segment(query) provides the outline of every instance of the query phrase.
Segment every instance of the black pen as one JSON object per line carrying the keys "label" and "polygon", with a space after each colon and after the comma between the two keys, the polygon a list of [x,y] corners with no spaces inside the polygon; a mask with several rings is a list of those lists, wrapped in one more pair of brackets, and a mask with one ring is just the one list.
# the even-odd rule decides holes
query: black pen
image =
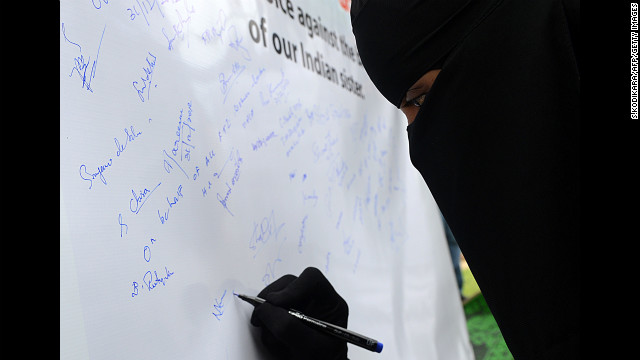
{"label": "black pen", "polygon": [[[296,310],[288,309],[289,314],[301,320],[310,327],[341,339],[353,344],[364,348],[368,350],[380,353],[383,347],[382,343],[354,332],[330,323],[307,316]],[[265,302],[263,298],[233,293],[239,298],[255,306],[259,305]]]}

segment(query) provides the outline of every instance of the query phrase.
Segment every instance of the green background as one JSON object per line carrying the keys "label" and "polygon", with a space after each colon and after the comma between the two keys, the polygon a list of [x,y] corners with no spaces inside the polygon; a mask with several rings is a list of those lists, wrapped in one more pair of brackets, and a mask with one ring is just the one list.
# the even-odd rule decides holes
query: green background
{"label": "green background", "polygon": [[465,261],[461,260],[461,268],[463,279],[462,295],[468,298],[463,302],[469,337],[470,341],[472,345],[476,360],[493,360],[514,359],[509,350],[478,286],[472,274]]}

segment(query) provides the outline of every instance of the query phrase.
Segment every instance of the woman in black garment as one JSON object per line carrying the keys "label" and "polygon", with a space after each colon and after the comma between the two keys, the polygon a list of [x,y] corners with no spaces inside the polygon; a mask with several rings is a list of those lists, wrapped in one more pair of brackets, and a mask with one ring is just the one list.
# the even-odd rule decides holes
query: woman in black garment
{"label": "woman in black garment", "polygon": [[[358,50],[365,69],[380,93],[406,115],[411,162],[422,175],[455,237],[515,359],[573,359],[578,357],[579,333],[579,110],[580,82],[578,40],[579,0],[353,0],[351,7],[351,19]],[[347,327],[348,306],[318,270],[306,269],[299,277],[286,274],[259,293],[268,303],[255,307],[251,322],[262,329],[262,339],[268,349],[283,359],[347,359],[346,344],[311,331],[284,314],[279,307],[293,307],[312,316]]]}

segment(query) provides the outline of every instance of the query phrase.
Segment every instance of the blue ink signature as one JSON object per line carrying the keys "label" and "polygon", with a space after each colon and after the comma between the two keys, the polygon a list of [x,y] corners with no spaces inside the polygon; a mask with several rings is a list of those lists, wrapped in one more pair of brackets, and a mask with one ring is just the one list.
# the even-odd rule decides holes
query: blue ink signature
{"label": "blue ink signature", "polygon": [[168,216],[170,211],[172,207],[176,205],[180,199],[184,197],[182,193],[182,185],[179,185],[176,194],[178,196],[174,196],[172,200],[169,199],[169,197],[166,197],[167,202],[169,206],[162,216],[159,211],[160,210],[157,210],[158,214],[161,224],[165,224],[166,221],[168,221]]}
{"label": "blue ink signature", "polygon": [[[153,193],[162,183],[157,184],[152,190],[146,188],[137,194],[133,189],[131,191],[134,197],[130,199],[130,209],[132,213],[138,214],[142,207],[148,199]],[[135,205],[133,204],[135,200]]]}
{"label": "blue ink signature", "polygon": [[[156,56],[148,52],[149,56],[146,57],[146,60],[148,67],[144,67],[142,68],[145,74],[144,77],[140,77],[142,84],[140,89],[139,86],[139,81],[133,81],[132,83],[133,87],[136,91],[141,101],[144,102],[145,100],[144,93],[146,89],[146,99],[149,100],[151,86],[153,73],[156,62]],[[150,55],[154,59],[152,60],[148,59]]]}
{"label": "blue ink signature", "polygon": [[309,195],[305,194],[305,192],[302,193],[303,199],[303,204],[306,205],[308,200],[310,202],[312,207],[314,207],[317,205],[318,201],[318,197],[316,194],[316,190],[314,189],[312,194]]}
{"label": "blue ink signature", "polygon": [[[135,131],[133,126],[129,126],[131,127],[128,129],[123,129],[125,133],[126,137],[125,140],[124,145],[120,144],[120,143],[117,138],[113,138],[116,146],[116,155],[119,157],[124,151],[129,143],[130,142],[134,141],[136,138],[142,134],[141,132],[137,132]],[[131,133],[128,133],[130,129]]]}
{"label": "blue ink signature", "polygon": [[216,318],[219,322],[220,321],[222,316],[224,313],[224,305],[223,301],[225,296],[227,292],[227,290],[225,289],[219,301],[217,298],[215,299],[214,310],[212,313]]}
{"label": "blue ink signature", "polygon": [[265,137],[261,138],[259,138],[256,142],[251,144],[253,152],[254,151],[256,151],[265,146],[266,146],[269,141],[273,138],[278,137],[273,130],[271,133]]}
{"label": "blue ink signature", "polygon": [[224,183],[227,187],[227,190],[224,196],[217,192],[217,199],[220,203],[227,211],[231,216],[235,216],[230,210],[228,206],[228,201],[232,191],[234,187],[239,179],[240,171],[240,167],[243,160],[240,156],[238,150],[232,149],[229,157],[223,166],[219,173],[214,173],[214,176],[217,176],[219,178],[226,165],[230,160],[234,160],[235,170],[231,179],[231,186],[228,181]]}
{"label": "blue ink signature", "polygon": [[[235,26],[229,27],[229,34],[230,40],[228,46],[237,51],[242,56],[244,60],[250,61],[252,60],[248,50],[242,45],[243,38],[238,36]],[[234,36],[230,35],[233,31]]]}
{"label": "blue ink signature", "polygon": [[230,75],[226,77],[225,73],[219,73],[218,78],[219,80],[221,93],[224,95],[223,104],[226,102],[226,99],[232,87],[235,83],[239,76],[243,73],[247,66],[241,64],[235,61],[232,65],[232,70]]}
{"label": "blue ink signature", "polygon": [[267,286],[271,283],[271,281],[275,279],[275,269],[276,265],[278,262],[282,262],[282,260],[279,256],[272,262],[267,264],[265,271],[265,273],[262,279],[263,283]]}
{"label": "blue ink signature", "polygon": [[242,45],[243,38],[239,36],[235,25],[228,26],[226,15],[223,10],[220,10],[218,16],[217,24],[204,31],[201,37],[205,44],[210,43],[217,39],[224,43],[223,35],[226,35],[227,45],[240,54],[244,60],[251,61],[251,57],[248,50]]}
{"label": "blue ink signature", "polygon": [[265,270],[262,280],[266,287],[267,286],[274,280],[276,279],[276,264],[283,261],[280,256],[280,254],[281,250],[284,245],[284,240],[283,240],[278,249],[278,251],[275,259],[271,262],[267,263]]}
{"label": "blue ink signature", "polygon": [[308,218],[308,214],[307,216],[306,214],[302,221],[302,226],[300,230],[300,234],[298,244],[298,253],[302,254],[304,245],[307,241],[305,233],[306,229],[306,222]]}
{"label": "blue ink signature", "polygon": [[[178,37],[182,40],[184,40],[185,36],[184,32],[185,24],[187,25],[187,32],[189,29],[189,24],[191,20],[191,15],[187,16],[185,20],[177,9],[174,9],[178,17],[178,21],[174,24],[172,26],[173,33],[171,38],[168,36],[164,27],[162,28],[162,32],[166,39],[168,43],[168,49],[171,51],[173,48],[173,43]],[[185,9],[187,14],[191,14],[195,13],[195,9],[192,5],[190,10],[185,0]],[[187,42],[189,37],[187,36]]]}
{"label": "blue ink signature", "polygon": [[268,242],[272,239],[276,242],[280,239],[278,237],[285,224],[285,222],[278,224],[275,219],[274,210],[272,210],[269,216],[263,218],[258,225],[255,221],[253,232],[249,240],[249,248],[254,251],[253,259],[255,259],[257,255]]}
{"label": "blue ink signature", "polygon": [[111,157],[108,162],[104,164],[97,167],[97,172],[93,173],[87,172],[87,168],[85,164],[80,165],[79,172],[81,178],[86,181],[89,181],[89,189],[92,189],[93,180],[97,177],[99,177],[103,184],[108,185],[103,173],[106,169],[111,166],[113,162]]}
{"label": "blue ink signature", "polygon": [[[113,158],[111,158],[103,164],[96,167],[97,172],[88,172],[86,164],[81,164],[79,168],[79,174],[82,179],[89,182],[89,189],[92,189],[93,181],[98,177],[104,185],[107,185],[107,181],[104,175],[105,170],[113,165]],[[119,140],[114,137],[114,141],[116,148],[116,155],[119,157],[126,149],[128,144],[133,141],[143,133],[139,132],[136,132],[133,126],[129,126],[131,127],[123,129],[125,134],[125,141],[122,145]]]}
{"label": "blue ink signature", "polygon": [[[80,55],[74,58],[74,66],[70,72],[69,77],[73,77],[74,73],[78,75],[82,81],[82,87],[89,91],[93,93],[93,89],[91,87],[91,81],[95,78],[96,74],[97,64],[102,41],[106,28],[106,24],[103,30],[100,41],[94,61],[92,63],[90,56],[85,59],[84,55],[82,53],[82,47],[78,44],[72,41],[67,38],[66,31],[65,27],[63,22],[62,26],[62,30],[65,40],[69,43],[78,47]],[[87,70],[89,69],[89,65],[91,65],[91,70],[87,76]]]}
{"label": "blue ink signature", "polygon": [[[165,275],[161,276],[158,275],[157,271],[154,270],[152,274],[151,270],[146,272],[143,277],[141,288],[145,288],[146,287],[149,292],[155,288],[160,284],[166,287],[166,282],[170,277],[174,275],[174,272],[169,271],[169,270],[165,265]],[[132,284],[133,288],[133,292],[131,294],[132,298],[140,294],[138,288],[139,284],[135,280]]]}
{"label": "blue ink signature", "polygon": [[281,78],[279,82],[274,86],[272,82],[268,84],[268,97],[265,99],[262,92],[260,92],[261,102],[263,106],[267,105],[273,100],[277,104],[284,100],[283,99],[288,93],[287,89],[289,84],[289,80],[285,78],[284,72],[281,68]]}
{"label": "blue ink signature", "polygon": [[182,172],[189,180],[189,177],[186,172],[175,159],[170,156],[164,149],[163,152],[164,153],[166,158],[165,158],[163,163],[165,171],[168,173],[171,173],[171,169],[173,169],[173,167],[169,161],[167,161],[167,158],[173,162]]}
{"label": "blue ink signature", "polygon": [[[190,125],[192,122],[191,115],[192,117],[192,102],[188,100],[187,104],[188,108],[188,114],[187,119],[183,121],[183,117],[184,109],[180,110],[179,120],[176,133],[177,138],[174,142],[173,147],[171,151],[174,156],[178,156],[178,151],[180,154],[180,160],[181,162],[185,159],[190,162],[191,154],[191,150],[195,149],[195,145],[192,145],[192,132],[196,131],[194,127]],[[186,126],[188,132],[184,130]],[[184,145],[188,146],[185,149]]]}

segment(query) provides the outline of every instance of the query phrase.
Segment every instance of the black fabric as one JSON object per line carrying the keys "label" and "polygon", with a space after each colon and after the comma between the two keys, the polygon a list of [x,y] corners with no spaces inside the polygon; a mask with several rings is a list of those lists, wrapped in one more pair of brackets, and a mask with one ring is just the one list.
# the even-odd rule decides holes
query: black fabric
{"label": "black fabric", "polygon": [[[452,47],[433,86],[413,123],[407,127],[411,161],[422,175],[452,231],[515,359],[572,359],[578,357],[580,296],[579,183],[580,76],[577,55],[579,1],[542,0],[530,1],[498,0],[489,10],[476,13],[479,19],[461,38],[454,36],[448,38]],[[370,0],[363,6],[354,0],[355,8],[360,11],[357,20],[352,23],[363,64],[376,63],[372,40],[367,39],[374,18],[402,18],[401,14],[364,12],[375,3],[388,3],[383,1]],[[394,78],[403,63],[394,63],[383,66],[364,66],[372,80],[393,104],[415,81],[404,75],[399,86],[387,78]],[[410,22],[402,32],[419,31],[419,24]],[[433,56],[424,56],[425,66],[418,78],[430,67]],[[447,2],[443,1],[423,1],[432,5]],[[377,48],[387,48],[393,45],[379,44]],[[419,59],[412,59],[409,64],[420,63]]]}
{"label": "black fabric", "polygon": [[309,327],[298,319],[288,314],[287,309],[295,309],[308,316],[347,328],[348,316],[348,306],[344,299],[338,294],[320,270],[309,266],[297,277],[293,275],[285,275],[270,284],[259,293],[257,297],[264,298],[266,302],[255,307],[251,317],[251,324],[261,328],[261,341],[271,354],[282,360],[347,360],[347,346],[346,342],[318,331]]}
{"label": "black fabric", "polygon": [[351,2],[351,19],[357,46],[362,63],[374,84],[385,98],[398,108],[409,87],[440,60],[470,31],[474,28],[498,1],[494,0],[367,0]]}

